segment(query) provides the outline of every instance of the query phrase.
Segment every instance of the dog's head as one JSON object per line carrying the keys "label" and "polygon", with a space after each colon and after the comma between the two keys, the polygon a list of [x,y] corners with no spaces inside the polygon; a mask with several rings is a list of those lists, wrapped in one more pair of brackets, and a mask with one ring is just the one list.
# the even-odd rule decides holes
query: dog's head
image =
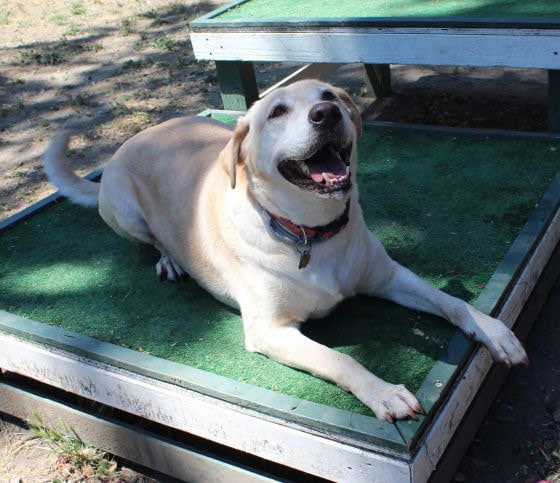
{"label": "dog's head", "polygon": [[[328,222],[343,211],[355,180],[355,143],[361,132],[361,121],[357,107],[346,92],[329,84],[315,80],[305,80],[275,91],[253,105],[245,117],[240,118],[231,140],[222,153],[222,164],[230,176],[231,184],[235,188],[237,167],[243,163],[251,192],[261,204],[270,211],[302,224],[311,223],[315,225]],[[301,212],[307,212],[309,216],[304,216]]]}

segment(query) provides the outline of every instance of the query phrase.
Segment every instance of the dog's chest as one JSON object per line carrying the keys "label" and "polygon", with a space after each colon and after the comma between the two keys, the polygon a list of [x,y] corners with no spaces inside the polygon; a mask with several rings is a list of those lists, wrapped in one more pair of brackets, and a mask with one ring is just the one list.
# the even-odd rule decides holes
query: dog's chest
{"label": "dog's chest", "polygon": [[289,277],[290,282],[286,283],[284,293],[285,297],[283,302],[302,320],[313,318],[323,317],[333,310],[342,300],[350,296],[354,295],[356,283],[350,269],[337,261],[321,260],[312,260],[308,267],[300,269]]}

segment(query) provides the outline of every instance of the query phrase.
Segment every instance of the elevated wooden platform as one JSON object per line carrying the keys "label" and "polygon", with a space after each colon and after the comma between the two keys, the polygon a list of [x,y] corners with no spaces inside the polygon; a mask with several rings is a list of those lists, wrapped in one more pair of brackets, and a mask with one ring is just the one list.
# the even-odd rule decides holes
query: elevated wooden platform
{"label": "elevated wooden platform", "polygon": [[[38,406],[55,407],[43,388],[50,386],[182,432],[210,443],[202,458],[193,448],[174,449],[174,441],[154,442],[152,448],[179,455],[176,463],[144,457],[141,450],[123,455],[185,479],[205,481],[214,473],[237,478],[275,478],[286,480],[285,467],[303,474],[339,481],[425,481],[444,477],[453,467],[508,371],[493,365],[487,352],[442,321],[374,300],[358,298],[308,333],[343,351],[358,355],[376,374],[408,383],[429,413],[418,421],[403,421],[393,425],[377,420],[351,396],[327,383],[243,351],[239,317],[187,282],[184,286],[156,285],[153,271],[154,253],[118,238],[89,210],[73,207],[56,195],[0,224],[0,368],[37,381],[37,394],[8,380],[1,388],[0,411],[26,416],[13,401],[43,401]],[[367,222],[387,246],[392,255],[440,287],[473,301],[480,309],[499,317],[524,338],[560,267],[556,248],[560,235],[560,178],[554,174],[560,169],[560,141],[552,136],[506,137],[484,132],[403,131],[394,126],[367,126],[359,147],[361,200]],[[267,471],[240,466],[244,453],[271,463]],[[358,333],[354,340],[336,330],[339,316]],[[215,365],[222,358],[223,334],[230,338],[226,348],[232,363]],[[205,112],[218,119],[232,123],[239,113]],[[112,434],[125,435],[131,429],[112,419]],[[179,464],[182,457],[195,461],[196,473]],[[369,359],[377,343],[386,349],[379,359]],[[390,338],[396,323],[402,328],[396,340]],[[103,449],[118,451],[108,438]],[[231,459],[224,458],[219,448],[231,450]],[[406,372],[422,376],[408,381]],[[192,337],[203,326],[205,335]],[[400,363],[383,365],[383,358]],[[402,373],[388,371],[396,365]]]}

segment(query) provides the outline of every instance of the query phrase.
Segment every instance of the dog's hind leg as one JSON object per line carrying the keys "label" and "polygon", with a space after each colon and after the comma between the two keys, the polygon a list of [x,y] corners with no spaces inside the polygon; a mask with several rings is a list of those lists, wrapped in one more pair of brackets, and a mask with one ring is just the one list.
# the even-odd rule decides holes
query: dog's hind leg
{"label": "dog's hind leg", "polygon": [[156,263],[156,274],[159,281],[169,280],[174,283],[179,281],[186,276],[186,273],[178,263],[173,260],[156,241],[155,246],[160,252],[161,256],[160,260]]}
{"label": "dog's hind leg", "polygon": [[99,196],[99,212],[104,221],[118,234],[125,238],[153,245],[162,254],[156,265],[156,274],[159,281],[167,280],[177,282],[186,275],[184,270],[174,261],[157,240],[153,234],[144,216],[142,208],[137,199],[134,187],[127,176],[123,176],[115,169],[105,174]]}

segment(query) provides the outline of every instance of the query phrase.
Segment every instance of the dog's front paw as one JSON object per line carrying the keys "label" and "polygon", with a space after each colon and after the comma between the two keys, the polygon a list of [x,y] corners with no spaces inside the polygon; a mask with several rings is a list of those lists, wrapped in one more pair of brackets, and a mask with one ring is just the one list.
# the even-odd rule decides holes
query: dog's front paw
{"label": "dog's front paw", "polygon": [[482,329],[479,334],[475,334],[475,338],[484,344],[490,352],[494,360],[504,363],[509,367],[513,365],[522,363],[528,365],[528,357],[521,343],[512,331],[501,321],[487,316],[486,315],[480,325]]}
{"label": "dog's front paw", "polygon": [[395,385],[384,382],[382,387],[364,398],[360,398],[374,413],[380,419],[384,419],[391,423],[398,419],[403,419],[409,417],[417,420],[416,413],[424,414],[422,407],[414,395],[407,390],[404,385]]}

